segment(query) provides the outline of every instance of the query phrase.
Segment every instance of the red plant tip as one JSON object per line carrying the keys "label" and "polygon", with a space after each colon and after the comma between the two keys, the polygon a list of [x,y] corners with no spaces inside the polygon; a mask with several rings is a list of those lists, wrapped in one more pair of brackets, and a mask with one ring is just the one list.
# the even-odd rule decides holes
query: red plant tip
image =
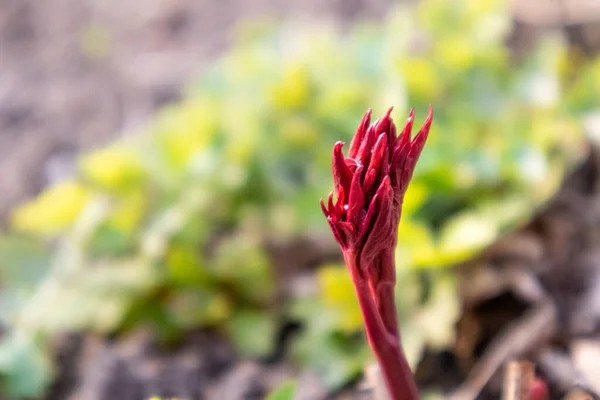
{"label": "red plant tip", "polygon": [[370,124],[372,110],[367,110],[350,144],[347,158],[343,153],[344,142],[336,142],[333,148],[332,165],[335,192],[330,193],[325,203],[321,198],[320,204],[336,240],[342,248],[344,259],[352,278],[363,317],[368,340],[377,358],[392,400],[418,400],[418,391],[400,344],[394,293],[395,277],[394,253],[403,199],[416,164],[428,136],[432,120],[432,109],[430,105],[428,115],[423,126],[414,138],[411,137],[414,120],[414,108],[410,112],[406,123],[399,136],[391,116],[392,108],[381,118]]}
{"label": "red plant tip", "polygon": [[[414,120],[414,108],[410,111],[407,121],[400,135],[396,136],[396,126],[391,117],[391,106],[383,117],[370,124],[371,114],[370,109],[365,113],[351,142],[347,158],[343,153],[344,142],[337,142],[333,147],[332,166],[335,192],[337,199],[335,203],[330,199],[327,207],[322,205],[323,212],[336,228],[331,227],[343,250],[354,249],[367,256],[383,248],[395,245],[396,231],[400,218],[402,201],[416,164],[427,138],[432,121],[432,109],[430,105],[428,115],[423,126],[412,140],[411,133]],[[362,248],[369,243],[367,249]]]}

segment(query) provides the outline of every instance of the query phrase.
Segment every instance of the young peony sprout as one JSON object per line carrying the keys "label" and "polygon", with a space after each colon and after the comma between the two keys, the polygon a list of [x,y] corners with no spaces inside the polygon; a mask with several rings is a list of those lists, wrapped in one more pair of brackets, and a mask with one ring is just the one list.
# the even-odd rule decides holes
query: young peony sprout
{"label": "young peony sprout", "polygon": [[403,199],[417,161],[427,138],[432,121],[432,110],[429,106],[429,113],[423,126],[415,138],[411,140],[411,132],[414,119],[414,108],[410,111],[408,119],[401,133],[397,136],[396,127],[390,116],[392,108],[380,119],[370,126],[371,110],[366,112],[351,142],[347,158],[342,153],[343,142],[336,142],[333,151],[333,167],[334,187],[337,199],[333,201],[333,192],[329,194],[327,204],[321,199],[321,206],[336,240],[340,246],[354,285],[363,317],[368,341],[376,357],[392,400],[418,400],[417,388],[401,346],[394,296],[394,289],[396,277],[394,255]]}

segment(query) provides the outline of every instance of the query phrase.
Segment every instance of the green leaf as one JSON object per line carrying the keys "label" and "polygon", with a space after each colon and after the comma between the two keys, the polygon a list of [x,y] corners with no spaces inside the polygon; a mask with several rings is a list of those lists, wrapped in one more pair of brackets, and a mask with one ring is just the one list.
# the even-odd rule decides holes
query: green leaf
{"label": "green leaf", "polygon": [[362,373],[364,365],[371,356],[369,348],[362,337],[351,337],[341,334],[330,332],[325,332],[309,327],[307,332],[294,343],[293,352],[294,356],[301,364],[315,371],[324,385],[332,390],[338,389],[345,384],[356,378]]}
{"label": "green leaf", "polygon": [[27,334],[23,332],[17,332],[4,338],[0,344],[0,392],[5,396],[14,400],[29,398],[37,398],[43,394],[52,377],[52,368],[47,349]]}
{"label": "green leaf", "polygon": [[0,291],[0,325],[9,324],[13,321],[29,298],[36,290],[39,283],[44,277],[48,270],[51,256],[49,248],[39,241],[31,238],[16,236],[0,235],[0,283],[3,287]]}
{"label": "green leaf", "polygon": [[[27,303],[24,318],[21,322],[31,330],[49,333],[55,333],[86,328],[105,333],[116,328],[134,299],[154,287],[156,279],[155,271],[145,262],[133,259],[121,259],[94,263],[79,270],[61,274],[52,274],[45,280],[43,285]],[[72,254],[62,260],[65,267],[73,267],[72,263],[79,267],[78,263],[82,261]]]}
{"label": "green leaf", "polygon": [[180,328],[185,329],[201,326],[210,326],[225,321],[231,313],[231,302],[224,293],[220,293],[216,289],[210,290],[196,288],[192,289],[182,290],[177,291],[168,301],[168,307],[170,311],[170,316],[173,320]]}
{"label": "green leaf", "polygon": [[264,304],[271,298],[274,288],[274,281],[270,261],[258,241],[260,237],[251,230],[239,232],[221,242],[217,248],[213,264],[211,270],[219,280],[234,287],[237,294],[243,299],[252,303]]}
{"label": "green leaf", "polygon": [[297,381],[289,381],[282,384],[267,396],[266,400],[294,400],[297,388]]}
{"label": "green leaf", "polygon": [[202,258],[198,251],[190,246],[186,246],[173,243],[167,251],[165,259],[168,279],[175,285],[179,287],[209,287],[215,285],[215,280],[203,264]]}
{"label": "green leaf", "polygon": [[317,273],[320,289],[320,298],[324,307],[331,309],[331,314],[335,319],[335,325],[341,330],[348,333],[359,331],[363,323],[363,319],[356,296],[353,282],[347,269],[344,265],[325,265],[320,268]]}
{"label": "green leaf", "polygon": [[243,354],[256,357],[265,356],[271,353],[274,349],[277,330],[277,323],[275,317],[264,311],[246,310],[238,310],[228,323],[228,330],[233,341],[238,350]]}
{"label": "green leaf", "polygon": [[26,237],[20,236],[0,235],[0,282],[11,287],[30,288],[37,283],[46,271],[50,261],[50,249],[38,240]]}
{"label": "green leaf", "polygon": [[[429,292],[423,301],[413,303],[409,308],[409,313],[404,315],[401,320],[403,345],[406,355],[411,367],[416,367],[421,358],[422,352],[425,347],[436,349],[448,348],[454,339],[454,327],[460,312],[460,307],[454,281],[450,275],[445,274],[443,270],[432,270],[427,276],[430,281],[427,288],[422,282],[421,292]],[[397,302],[399,305],[405,300],[405,296],[398,296]],[[419,285],[418,281],[410,284]]]}
{"label": "green leaf", "polygon": [[110,190],[128,190],[135,187],[145,177],[145,172],[135,148],[125,143],[118,143],[86,155],[79,160],[79,167],[84,177],[92,183],[103,189]]}
{"label": "green leaf", "polygon": [[132,249],[133,241],[131,236],[124,232],[116,229],[108,225],[102,225],[93,234],[88,250],[90,255],[94,257],[101,256],[122,256]]}
{"label": "green leaf", "polygon": [[486,245],[492,242],[497,236],[498,232],[498,228],[494,220],[480,213],[471,212],[467,212],[456,216],[448,221],[443,228],[440,239],[440,247],[439,252],[440,262],[449,263],[464,259],[478,251]]}
{"label": "green leaf", "polygon": [[28,232],[41,235],[55,235],[64,231],[72,225],[83,210],[90,197],[90,193],[80,182],[70,181],[57,184],[45,190],[41,195],[16,209],[11,215],[11,223],[13,228],[19,231]]}

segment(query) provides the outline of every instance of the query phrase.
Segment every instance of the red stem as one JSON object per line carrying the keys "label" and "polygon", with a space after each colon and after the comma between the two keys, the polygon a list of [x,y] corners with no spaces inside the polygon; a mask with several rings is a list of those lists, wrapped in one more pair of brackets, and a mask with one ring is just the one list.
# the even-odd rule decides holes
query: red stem
{"label": "red stem", "polygon": [[395,292],[394,292],[396,280],[395,264],[394,253],[389,251],[382,253],[379,259],[380,263],[377,267],[378,274],[372,273],[368,274],[371,292],[379,314],[387,331],[399,338],[397,312],[395,302]]}
{"label": "red stem", "polygon": [[389,319],[392,311],[396,322],[396,312],[393,294],[393,286],[390,294],[388,282],[383,287],[383,291],[375,289],[376,296],[382,299],[377,306],[368,281],[363,277],[354,257],[347,255],[346,262],[352,276],[363,318],[368,341],[376,357],[390,396],[391,400],[415,400],[419,398],[416,384],[400,343],[400,339],[396,325],[393,329],[388,329],[378,310],[385,311],[384,315]]}

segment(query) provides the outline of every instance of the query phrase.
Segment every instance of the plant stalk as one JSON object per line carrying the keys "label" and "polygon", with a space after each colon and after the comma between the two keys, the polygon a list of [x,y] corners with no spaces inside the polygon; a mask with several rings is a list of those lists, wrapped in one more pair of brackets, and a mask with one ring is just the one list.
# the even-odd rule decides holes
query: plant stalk
{"label": "plant stalk", "polygon": [[[359,304],[363,318],[368,342],[377,360],[391,399],[396,400],[418,400],[418,390],[411,371],[401,346],[396,320],[396,311],[393,294],[393,284],[391,285],[392,291],[389,291],[389,281],[384,281],[385,286],[383,291],[373,288],[365,277],[361,275],[360,267],[356,262],[355,257],[347,257],[346,263],[352,275]],[[384,321],[379,311],[384,311],[383,315],[388,321]],[[392,327],[387,327],[392,321],[396,324]]]}

